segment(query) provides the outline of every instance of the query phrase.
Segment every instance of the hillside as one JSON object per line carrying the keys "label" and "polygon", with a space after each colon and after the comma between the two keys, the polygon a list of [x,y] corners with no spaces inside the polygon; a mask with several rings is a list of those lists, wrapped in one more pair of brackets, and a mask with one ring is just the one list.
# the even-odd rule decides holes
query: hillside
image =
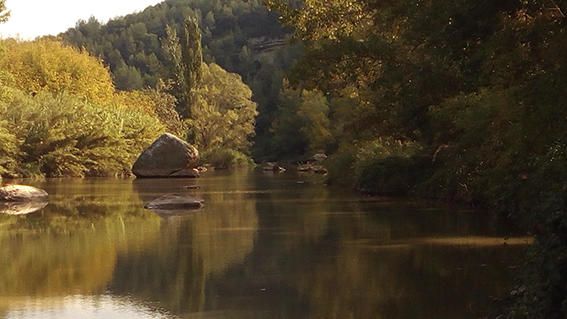
{"label": "hillside", "polygon": [[64,41],[76,47],[85,49],[94,55],[101,57],[111,70],[116,87],[122,90],[132,90],[155,86],[159,80],[171,79],[173,71],[167,53],[162,46],[167,26],[174,25],[179,29],[184,18],[188,16],[196,16],[202,30],[203,48],[206,62],[215,62],[228,71],[238,73],[254,92],[254,100],[258,103],[260,115],[257,121],[257,140],[263,139],[269,131],[285,71],[290,68],[300,52],[299,48],[288,44],[289,32],[280,25],[276,14],[267,10],[259,0],[244,1],[240,0],[168,0],[157,5],[149,7],[141,12],[114,19],[103,25],[93,17],[87,21],[79,21],[75,27],[59,35]]}

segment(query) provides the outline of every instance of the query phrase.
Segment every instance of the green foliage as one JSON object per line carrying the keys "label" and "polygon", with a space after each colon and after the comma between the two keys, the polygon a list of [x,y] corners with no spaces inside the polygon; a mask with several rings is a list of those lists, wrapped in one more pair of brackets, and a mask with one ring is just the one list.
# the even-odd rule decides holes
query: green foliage
{"label": "green foliage", "polygon": [[165,127],[167,131],[178,136],[183,136],[186,134],[187,128],[185,124],[176,110],[176,101],[175,97],[166,92],[168,89],[164,84],[160,84],[156,89],[148,89],[118,93],[115,102],[137,112],[143,112],[159,120]]}
{"label": "green foliage", "polygon": [[[259,115],[256,125],[256,146],[254,152],[259,156],[267,156],[271,148],[270,143],[272,137],[270,131],[276,113],[278,97],[281,91],[284,73],[296,60],[302,49],[300,44],[290,45],[287,40],[289,33],[278,21],[277,13],[268,11],[260,0],[243,1],[239,0],[169,0],[146,9],[142,12],[111,20],[106,24],[102,24],[93,18],[87,21],[79,21],[75,27],[60,35],[64,41],[78,48],[85,48],[93,55],[101,57],[111,70],[117,88],[130,90],[156,86],[160,80],[167,81],[172,79],[174,84],[183,82],[178,67],[183,58],[180,48],[177,52],[177,58],[171,58],[172,38],[183,37],[186,19],[193,17],[201,30],[203,58],[206,63],[215,63],[227,71],[241,75],[243,82],[250,86],[254,94],[254,100],[258,105]],[[177,100],[178,110],[185,117],[189,116],[183,90],[180,85],[173,85],[171,93]],[[142,85],[133,69],[137,70],[143,80]]]}
{"label": "green foliage", "polygon": [[329,174],[329,181],[335,184],[352,187],[364,192],[383,195],[406,195],[412,191],[427,168],[427,164],[418,156],[421,150],[419,145],[391,139],[380,138],[376,140],[351,144],[342,145],[336,153],[328,160]]}
{"label": "green foliage", "polygon": [[85,53],[80,52],[72,47],[63,45],[59,42],[47,39],[28,42],[20,42],[16,40],[4,40],[2,44],[4,52],[0,56],[0,70],[11,75],[14,87],[29,94],[34,94],[44,90],[57,94],[66,93],[86,98],[97,103],[107,102],[113,98],[114,88],[109,72],[99,60]]}
{"label": "green foliage", "polygon": [[174,27],[168,26],[166,30],[167,36],[164,42],[164,47],[167,51],[169,55],[175,71],[172,93],[178,97],[178,112],[186,117],[190,115],[192,110],[197,102],[196,97],[197,91],[201,84],[203,74],[202,70],[203,58],[201,43],[201,32],[195,18],[191,17],[187,17],[184,22],[181,34],[179,38]]}
{"label": "green foliage", "polygon": [[41,175],[50,176],[100,176],[128,174],[132,163],[145,146],[149,145],[158,134],[164,131],[164,126],[160,121],[168,122],[168,128],[175,128],[181,125],[181,120],[172,116],[175,99],[159,90],[148,90],[141,92],[116,93],[108,72],[98,59],[52,40],[41,40],[30,42],[8,40],[2,43],[6,51],[0,58],[0,175],[13,177]]}
{"label": "green foliage", "polygon": [[[563,251],[567,251],[564,223],[566,214],[564,194],[567,177],[562,152],[567,146],[567,137],[564,122],[567,117],[564,102],[567,96],[563,80],[567,74],[567,60],[561,50],[567,47],[564,1],[424,1],[418,3],[409,0],[390,2],[363,0],[304,1],[304,6],[287,5],[287,1],[271,0],[267,4],[281,12],[283,21],[296,29],[296,36],[306,42],[306,54],[290,77],[296,86],[328,92],[331,100],[331,127],[339,127],[334,133],[340,147],[335,163],[355,169],[354,185],[381,191],[398,173],[401,179],[395,183],[427,195],[469,202],[497,210],[529,226],[538,225],[536,248],[526,285],[526,297],[520,300],[517,311],[509,316],[521,318],[565,318],[567,311],[565,296],[567,265]],[[374,151],[366,142],[384,138],[420,146],[413,157],[401,157],[396,154],[381,157],[383,150]],[[370,149],[369,161],[360,161],[358,147]],[[347,100],[352,103],[351,113],[338,105]],[[407,172],[419,172],[418,178],[406,178]],[[359,142],[350,148],[343,146],[354,140]],[[347,121],[338,114],[347,114]]]}
{"label": "green foliage", "polygon": [[191,117],[186,121],[189,128],[189,140],[197,145],[200,149],[204,150],[221,148],[245,152],[249,151],[250,140],[254,133],[255,118],[257,114],[256,105],[251,99],[252,93],[250,89],[237,74],[229,73],[214,63],[209,66],[202,64],[202,70],[203,76],[201,84],[196,93],[196,103],[192,108]]}
{"label": "green foliage", "polygon": [[289,88],[285,88],[281,95],[278,112],[272,127],[273,140],[272,145],[274,155],[280,158],[285,157],[300,157],[306,154],[314,154],[320,152],[324,152],[332,142],[332,136],[330,127],[329,110],[329,104],[328,100],[323,93],[317,90],[296,90]]}
{"label": "green foliage", "polygon": [[114,76],[116,83],[124,83],[122,90],[129,91],[141,88],[144,86],[142,76],[139,70],[132,66],[122,65],[115,71]]}
{"label": "green foliage", "polygon": [[249,166],[253,166],[254,164],[253,160],[248,156],[241,152],[230,149],[214,149],[204,152],[201,156],[201,162],[205,164],[210,164],[216,169],[225,169],[237,167]]}
{"label": "green foliage", "polygon": [[0,176],[6,176],[11,172],[15,171],[17,164],[16,159],[18,155],[18,142],[17,138],[14,134],[10,132],[8,123],[3,119],[0,123]]}
{"label": "green foliage", "polygon": [[[283,77],[283,72],[273,73],[290,61],[281,61],[280,56],[267,52],[256,52],[248,48],[271,38],[282,38],[284,33],[274,16],[256,1],[245,3],[225,0],[209,2],[197,1],[168,1],[148,9],[141,13],[114,20],[103,26],[93,18],[87,22],[79,22],[76,28],[60,36],[75,46],[87,48],[92,54],[100,55],[112,70],[115,83],[119,89],[134,90],[143,86],[154,87],[163,93],[168,92],[175,100],[176,110],[184,121],[180,126],[178,118],[173,117],[168,107],[161,107],[167,114],[152,112],[160,118],[170,130],[179,135],[185,135],[202,150],[223,149],[249,153],[254,135],[258,104],[252,101],[252,91],[244,82],[252,83],[256,87],[270,86],[276,88],[258,94],[257,98],[264,103],[275,99],[279,91],[279,82]],[[134,94],[124,94],[127,105],[129,99],[147,107],[150,103],[142,99]],[[242,76],[226,71],[216,63],[204,64],[203,59],[220,62],[226,68],[238,71]],[[261,72],[266,66],[271,69],[259,76],[251,69]],[[234,34],[234,30],[245,31],[245,34]],[[236,51],[237,60],[231,51]],[[180,133],[185,128],[188,132]]]}
{"label": "green foliage", "polygon": [[151,143],[164,128],[158,120],[141,112],[134,112],[121,106],[112,105],[104,106],[96,105],[78,98],[67,95],[54,96],[50,93],[41,93],[33,98],[17,91],[11,100],[2,102],[2,118],[6,120],[6,132],[12,133],[8,137],[8,141],[18,141],[18,150],[15,149],[13,143],[2,144],[2,153],[8,153],[11,161],[4,173],[8,175],[28,176],[32,175],[61,176],[104,176],[128,174],[132,163],[143,148]]}

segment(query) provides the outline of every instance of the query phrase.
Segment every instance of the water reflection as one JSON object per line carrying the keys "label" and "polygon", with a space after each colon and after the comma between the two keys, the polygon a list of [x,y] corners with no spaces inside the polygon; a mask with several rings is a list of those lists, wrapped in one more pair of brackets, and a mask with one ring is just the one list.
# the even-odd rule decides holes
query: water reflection
{"label": "water reflection", "polygon": [[34,213],[44,208],[49,204],[46,202],[13,202],[11,203],[0,203],[0,214],[13,215],[24,215]]}
{"label": "water reflection", "polygon": [[[51,194],[51,204],[36,214],[23,216],[0,216],[0,317],[23,318],[232,318],[475,318],[491,310],[491,299],[503,295],[511,283],[511,268],[519,263],[527,240],[521,238],[501,239],[511,233],[478,213],[435,208],[405,201],[365,200],[351,194],[322,187],[320,179],[299,185],[291,175],[270,176],[250,173],[212,175],[200,180],[51,180],[39,185]],[[143,209],[144,203],[163,194],[184,192],[204,198],[207,204],[202,210],[164,217]],[[199,189],[186,189],[199,182]]]}
{"label": "water reflection", "polygon": [[83,296],[73,296],[65,298],[56,299],[22,300],[11,300],[12,309],[5,313],[3,318],[8,319],[17,319],[21,318],[40,319],[46,318],[61,319],[74,319],[78,318],[101,319],[114,318],[137,319],[159,319],[172,318],[172,315],[158,308],[147,305],[140,304],[126,298],[119,298],[104,295],[95,297]]}

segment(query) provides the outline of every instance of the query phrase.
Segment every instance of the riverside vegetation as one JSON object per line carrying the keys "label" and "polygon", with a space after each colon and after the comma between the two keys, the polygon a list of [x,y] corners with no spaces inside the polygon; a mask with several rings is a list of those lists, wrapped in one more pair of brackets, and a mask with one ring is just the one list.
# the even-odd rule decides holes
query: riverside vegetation
{"label": "riverside vegetation", "polygon": [[32,176],[99,176],[128,175],[133,161],[139,153],[165,130],[186,138],[204,151],[203,160],[211,158],[226,166],[249,161],[247,155],[254,129],[256,105],[251,99],[252,93],[238,75],[228,72],[214,63],[203,63],[200,48],[200,31],[195,21],[188,17],[179,35],[172,29],[163,40],[168,53],[168,60],[175,71],[171,77],[159,81],[155,87],[129,91],[116,89],[110,71],[101,60],[85,51],[62,43],[59,39],[43,38],[34,41],[4,40],[0,43],[0,175],[5,177]]}
{"label": "riverside vegetation", "polygon": [[[567,70],[566,56],[561,53],[567,44],[566,1],[513,0],[501,1],[401,1],[389,2],[365,0],[341,1],[309,0],[299,7],[288,1],[270,0],[268,5],[282,14],[282,20],[293,28],[306,47],[305,55],[292,72],[292,84],[307,93],[298,95],[304,103],[312,103],[314,92],[320,92],[319,111],[319,134],[327,137],[325,147],[333,155],[329,164],[331,182],[350,185],[369,192],[387,194],[418,194],[422,196],[462,201],[496,210],[526,226],[536,237],[523,282],[514,293],[515,299],[505,315],[511,318],[565,318],[567,313],[567,147],[565,78]],[[297,111],[297,104],[282,104],[282,114],[310,119],[309,113]]]}
{"label": "riverside vegetation", "polygon": [[567,72],[564,50],[567,45],[567,0],[441,1],[306,0],[302,1],[170,0],[140,12],[102,24],[94,19],[79,22],[76,27],[58,36],[29,42],[3,40],[0,61],[0,174],[7,176],[24,175],[73,176],[127,174],[134,156],[163,130],[173,132],[204,149],[205,159],[219,166],[248,162],[251,154],[257,159],[301,159],[323,151],[331,155],[327,162],[329,182],[376,194],[421,196],[462,202],[497,211],[527,228],[536,237],[523,278],[504,314],[508,318],[565,318],[567,311],[567,131],[564,124],[567,117],[565,79]]}

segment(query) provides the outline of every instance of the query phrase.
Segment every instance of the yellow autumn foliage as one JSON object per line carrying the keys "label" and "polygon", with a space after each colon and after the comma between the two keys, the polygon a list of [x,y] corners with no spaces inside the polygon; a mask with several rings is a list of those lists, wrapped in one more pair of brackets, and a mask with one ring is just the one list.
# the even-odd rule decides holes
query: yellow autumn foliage
{"label": "yellow autumn foliage", "polygon": [[52,39],[41,39],[30,42],[26,42],[10,39],[1,42],[3,49],[0,55],[0,69],[11,74],[15,88],[30,94],[45,91],[57,94],[64,93],[79,97],[85,98],[93,102],[102,103],[112,99],[115,91],[110,73],[100,60],[90,55]]}
{"label": "yellow autumn foliage", "polygon": [[10,177],[27,176],[108,176],[129,174],[132,163],[144,148],[166,129],[165,125],[172,116],[174,100],[165,93],[154,90],[123,93],[115,90],[110,73],[100,60],[88,54],[64,45],[52,39],[40,39],[29,43],[10,39],[0,42],[0,176]]}

